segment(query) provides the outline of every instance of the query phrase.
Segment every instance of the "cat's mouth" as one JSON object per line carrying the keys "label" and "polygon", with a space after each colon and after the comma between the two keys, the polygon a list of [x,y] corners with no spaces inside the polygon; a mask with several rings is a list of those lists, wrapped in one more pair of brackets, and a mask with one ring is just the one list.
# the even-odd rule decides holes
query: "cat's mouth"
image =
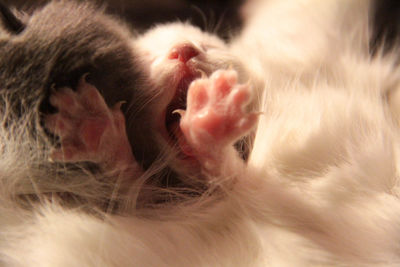
{"label": "cat's mouth", "polygon": [[176,88],[175,94],[171,101],[168,105],[166,109],[165,118],[165,126],[172,144],[176,144],[179,143],[179,146],[182,152],[187,155],[190,154],[182,143],[182,133],[180,129],[180,123],[181,115],[178,111],[186,110],[187,100],[187,95],[190,84],[196,79],[200,76],[193,73],[189,72],[187,74],[183,75]]}
{"label": "cat's mouth", "polygon": [[180,129],[180,119],[187,107],[187,96],[190,85],[194,80],[200,77],[203,72],[197,67],[197,63],[199,60],[200,51],[191,44],[184,43],[174,46],[171,50],[168,56],[169,62],[173,62],[177,67],[172,75],[171,80],[176,81],[174,95],[165,110],[165,128],[167,132],[167,137],[170,144],[179,150],[179,154],[185,156],[191,156],[190,150]]}

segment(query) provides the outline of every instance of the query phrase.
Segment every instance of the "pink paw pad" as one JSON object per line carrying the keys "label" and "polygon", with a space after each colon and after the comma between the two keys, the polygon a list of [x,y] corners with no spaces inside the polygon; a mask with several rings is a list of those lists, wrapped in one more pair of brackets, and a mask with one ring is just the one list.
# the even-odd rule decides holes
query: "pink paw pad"
{"label": "pink paw pad", "polygon": [[232,70],[219,70],[212,74],[210,78],[196,80],[191,85],[188,92],[187,103],[187,109],[183,114],[180,124],[181,129],[184,135],[186,140],[193,149],[200,152],[207,150],[232,144],[254,127],[258,118],[258,114],[249,112],[244,109],[251,99],[251,92],[247,84],[237,84],[237,73]]}
{"label": "pink paw pad", "polygon": [[[58,113],[47,115],[44,120],[46,128],[60,138],[61,147],[53,149],[50,158],[55,161],[70,162],[89,161],[99,163],[111,160],[108,158],[115,155],[121,147],[129,147],[125,131],[125,120],[120,108],[120,103],[116,104],[113,108],[109,108],[101,95],[96,88],[88,83],[82,78],[79,83],[76,92],[69,88],[62,88],[53,93],[50,97],[50,103],[58,109]],[[124,148],[130,151],[130,148]]]}

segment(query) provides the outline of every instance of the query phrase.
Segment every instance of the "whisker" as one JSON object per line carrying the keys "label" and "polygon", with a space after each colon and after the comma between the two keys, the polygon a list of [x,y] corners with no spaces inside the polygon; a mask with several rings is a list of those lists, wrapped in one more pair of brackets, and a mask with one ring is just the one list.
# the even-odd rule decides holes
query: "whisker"
{"label": "whisker", "polygon": [[191,5],[190,8],[194,10],[201,17],[203,25],[203,29],[207,30],[207,17],[202,9],[197,6],[193,5]]}
{"label": "whisker", "polygon": [[[154,100],[158,95],[159,94],[155,94],[150,97],[143,99],[139,101],[135,101],[134,103],[130,103],[127,109],[127,112],[128,116],[126,119],[127,123],[130,121],[132,121],[131,118],[137,116],[137,114],[144,110],[146,106]],[[137,103],[142,103],[141,105],[137,105]]]}
{"label": "whisker", "polygon": [[221,27],[222,26],[226,16],[226,11],[224,11],[221,15],[217,22],[216,23],[212,32],[212,33],[216,34],[220,31]]}

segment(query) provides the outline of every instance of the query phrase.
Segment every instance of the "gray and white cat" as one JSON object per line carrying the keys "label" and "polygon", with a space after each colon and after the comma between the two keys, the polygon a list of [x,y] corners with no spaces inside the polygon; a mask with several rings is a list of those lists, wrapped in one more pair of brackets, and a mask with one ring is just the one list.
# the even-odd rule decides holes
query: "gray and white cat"
{"label": "gray and white cat", "polygon": [[[398,196],[398,155],[399,151],[398,94],[399,75],[395,53],[370,55],[370,2],[363,0],[268,0],[251,0],[241,9],[246,18],[243,30],[227,44],[216,37],[184,23],[158,25],[141,35],[132,34],[123,23],[88,4],[80,4],[73,1],[54,1],[11,27],[9,17],[0,36],[1,135],[0,178],[0,262],[5,266],[334,266],[399,265],[400,203]],[[245,162],[232,145],[247,134],[251,140],[249,158]]]}

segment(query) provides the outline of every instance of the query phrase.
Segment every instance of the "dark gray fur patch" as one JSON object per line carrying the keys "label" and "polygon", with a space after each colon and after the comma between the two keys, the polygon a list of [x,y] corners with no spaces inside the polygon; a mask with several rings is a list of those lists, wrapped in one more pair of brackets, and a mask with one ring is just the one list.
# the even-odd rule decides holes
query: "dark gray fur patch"
{"label": "dark gray fur patch", "polygon": [[54,111],[47,101],[51,88],[55,89],[66,86],[75,88],[78,81],[84,74],[89,73],[89,82],[95,85],[103,95],[110,106],[119,101],[125,101],[129,103],[133,101],[143,101],[142,98],[147,98],[143,92],[138,92],[136,85],[138,78],[135,62],[135,56],[129,44],[133,35],[118,21],[103,14],[88,4],[79,4],[72,1],[54,1],[37,11],[29,18],[24,31],[17,35],[3,35],[0,41],[0,89],[3,93],[7,92],[13,104],[15,112],[22,112],[26,109],[38,108],[38,112],[45,113]]}

